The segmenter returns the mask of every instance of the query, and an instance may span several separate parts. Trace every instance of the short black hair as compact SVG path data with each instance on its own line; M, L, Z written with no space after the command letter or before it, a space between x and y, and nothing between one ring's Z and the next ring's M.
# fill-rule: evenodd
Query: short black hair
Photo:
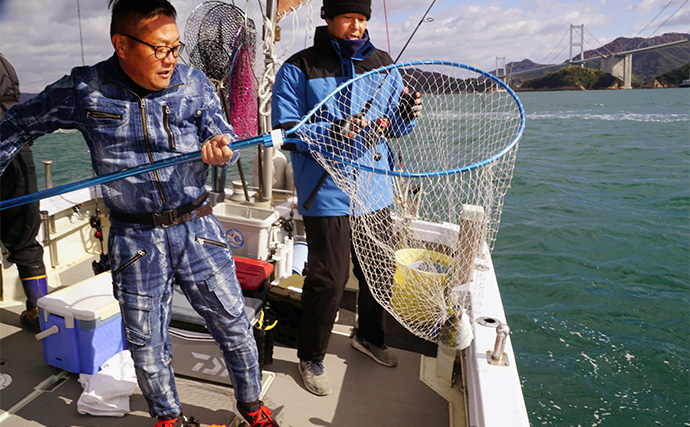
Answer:
M176 19L176 10L168 0L109 0L108 6L112 8L112 13L110 31L110 35L135 32L136 28L132 27L142 20L162 15Z

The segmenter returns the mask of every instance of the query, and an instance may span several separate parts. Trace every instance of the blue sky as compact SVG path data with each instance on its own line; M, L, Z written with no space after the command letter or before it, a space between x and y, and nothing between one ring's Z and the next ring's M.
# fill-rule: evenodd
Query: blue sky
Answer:
M496 57L505 58L507 63L529 59L541 63L561 63L569 55L570 25L585 24L584 50L594 49L619 37L647 37L670 32L690 33L690 3L686 0L608 0L576 1L520 0L507 1L454 0L437 0L429 14L433 21L422 23L400 60L435 59L450 60L489 70L496 68ZM82 63L82 57L77 12L77 0L0 0L0 52L8 58L17 70L22 92L36 92ZM429 6L432 0L386 0L387 26L383 0L373 0L373 13L369 25L370 34L376 46L388 51L389 37L391 57L396 57ZM109 16L106 0L79 0L85 63L92 64L111 56L112 50L108 34ZM324 24L318 15L322 0L315 0L280 22L283 39L276 46L277 59L283 59L310 44L314 26ZM183 35L187 19L200 0L171 0L178 11L178 24ZM258 9L260 0L250 0L247 7L253 15ZM292 31L293 26L309 31ZM245 3L239 0L235 3L242 8Z

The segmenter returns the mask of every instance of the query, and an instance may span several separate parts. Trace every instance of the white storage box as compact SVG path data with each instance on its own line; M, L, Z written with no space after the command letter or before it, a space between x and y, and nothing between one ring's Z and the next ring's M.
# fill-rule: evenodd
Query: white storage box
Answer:
M39 309L41 332L36 337L42 340L44 358L48 364L74 373L95 374L106 360L128 347L121 318L119 303L113 296L111 275L109 271L72 285L58 290L38 299L37 304Z
M269 249L270 226L280 218L278 212L273 210L229 203L221 203L214 207L214 214L221 223L226 231L226 236L232 249L233 255L263 260L267 260L270 254Z
M222 353L218 345L206 328L204 319L195 311L184 295L180 287L175 285L173 291L172 323L169 329L172 341L173 367L176 375L181 375L228 385L232 385ZM251 324L256 324L263 309L263 301L253 298L245 298L245 312Z

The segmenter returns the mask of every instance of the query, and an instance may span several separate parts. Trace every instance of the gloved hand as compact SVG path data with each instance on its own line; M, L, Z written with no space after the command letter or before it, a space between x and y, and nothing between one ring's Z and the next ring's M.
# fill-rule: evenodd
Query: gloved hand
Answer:
M407 121L411 121L421 116L422 106L421 94L419 92L409 93L408 87L406 88L401 95L398 110L400 116L403 120Z
M351 115L336 121L331 125L330 134L332 139L339 142L350 139L357 135L365 125L364 126L363 114L359 114L355 115Z

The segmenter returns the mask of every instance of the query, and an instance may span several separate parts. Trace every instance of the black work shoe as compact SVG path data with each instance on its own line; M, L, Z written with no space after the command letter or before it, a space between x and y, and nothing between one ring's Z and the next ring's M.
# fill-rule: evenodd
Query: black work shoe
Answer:
M352 345L354 348L367 355L380 364L389 367L393 367L397 365L397 357L385 345L380 347L369 342L355 334L352 340Z
M23 311L20 315L20 319L22 324L32 327L36 333L40 333L40 323L38 311L38 308L35 308L28 310Z

